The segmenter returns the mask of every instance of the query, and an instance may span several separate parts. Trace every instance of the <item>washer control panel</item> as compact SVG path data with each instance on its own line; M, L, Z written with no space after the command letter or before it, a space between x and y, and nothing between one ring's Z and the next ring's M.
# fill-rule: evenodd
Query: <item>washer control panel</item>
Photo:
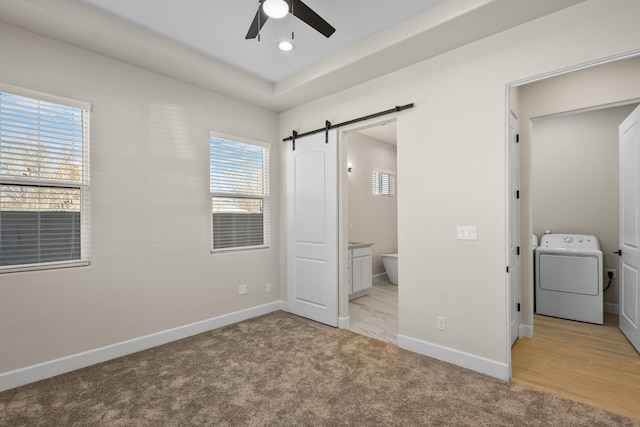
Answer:
M574 250L581 249L600 249L599 241L598 238L592 235L566 234L545 234L542 238L539 246L545 248L553 248Z

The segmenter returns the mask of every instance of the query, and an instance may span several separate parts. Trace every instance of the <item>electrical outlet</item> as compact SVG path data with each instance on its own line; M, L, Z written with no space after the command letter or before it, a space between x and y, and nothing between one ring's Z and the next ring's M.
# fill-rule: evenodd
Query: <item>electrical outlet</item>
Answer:
M446 318L444 317L439 316L436 318L437 322L437 330L444 331L446 330Z
M269 293L272 291L272 285L271 283L267 283L266 286L266 292Z
M247 285L245 284L238 286L238 295L242 295L247 294Z
M617 279L617 273L616 269L606 269L605 272L605 279L608 279L609 275L608 274L609 272L613 273L612 279Z

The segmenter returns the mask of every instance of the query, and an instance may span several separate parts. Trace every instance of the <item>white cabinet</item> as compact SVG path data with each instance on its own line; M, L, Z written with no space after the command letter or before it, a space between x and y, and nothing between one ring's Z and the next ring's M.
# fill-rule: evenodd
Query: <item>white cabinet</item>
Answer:
M358 244L349 247L348 256L348 269L349 291L349 299L353 299L367 294L368 290L372 285L372 256L371 245Z

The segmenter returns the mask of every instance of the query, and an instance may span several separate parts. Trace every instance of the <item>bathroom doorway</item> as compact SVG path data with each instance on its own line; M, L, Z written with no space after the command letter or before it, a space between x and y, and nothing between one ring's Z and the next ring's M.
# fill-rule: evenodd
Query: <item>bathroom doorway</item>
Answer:
M347 258L346 262L348 302L345 306L349 320L349 330L397 345L398 321L398 303L397 256L394 271L388 260L398 253L397 195L398 191L397 164L397 123L395 119L388 120L343 132L347 173L342 185L343 197L343 214L347 244Z

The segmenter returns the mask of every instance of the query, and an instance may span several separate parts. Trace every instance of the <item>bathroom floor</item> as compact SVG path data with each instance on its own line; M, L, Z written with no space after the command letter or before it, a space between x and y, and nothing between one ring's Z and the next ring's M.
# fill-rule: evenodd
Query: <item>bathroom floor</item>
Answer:
M392 284L388 281L384 281L373 284L368 295L352 300L349 304L350 330L363 335L372 337L393 344L397 344L398 323L398 287Z

